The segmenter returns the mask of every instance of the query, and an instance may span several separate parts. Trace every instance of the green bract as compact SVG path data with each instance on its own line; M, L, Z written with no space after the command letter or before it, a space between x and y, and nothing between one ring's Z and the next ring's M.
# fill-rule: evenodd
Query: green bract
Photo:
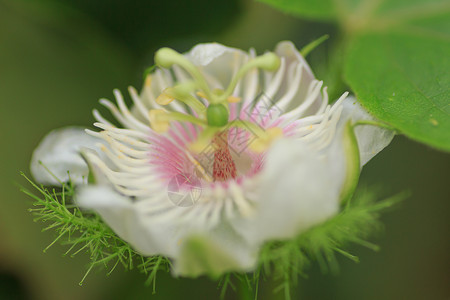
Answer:
M284 288L285 298L289 299L289 288L297 276L303 272L312 261L317 261L323 271L335 271L337 267L335 254L338 253L357 262L358 258L345 250L350 243L355 243L376 251L378 246L366 241L367 237L381 225L378 219L380 213L405 198L406 194L400 194L382 201L376 201L376 193L361 187L351 200L344 204L341 213L299 235L298 237L287 241L275 241L267 243L260 251L259 266L255 272L246 274L227 273L220 275L222 287L221 298L225 295L227 289L231 284L232 276L248 285L255 294L260 275L272 273L276 278L282 278L280 287ZM56 238L46 249L50 247L57 241L68 246L66 254L75 255L82 252L89 253L90 263L85 274L81 280L80 286L94 267L107 269L109 275L119 263L126 269L137 268L148 277L147 284L152 284L155 292L155 279L158 271L168 272L171 264L170 260L162 256L142 256L112 231L96 213L82 211L72 204L74 190L71 182L65 184L58 191L44 188L27 179L36 191L32 192L24 188L22 190L34 200L34 208L29 210L36 216L35 221L42 221L47 225L43 230L54 230ZM194 276L198 268L211 267L210 276L216 278L222 273L219 265L210 262L216 258L211 256L210 249L220 253L221 249L213 249L199 237L191 237L184 250L187 255L184 263L191 269Z

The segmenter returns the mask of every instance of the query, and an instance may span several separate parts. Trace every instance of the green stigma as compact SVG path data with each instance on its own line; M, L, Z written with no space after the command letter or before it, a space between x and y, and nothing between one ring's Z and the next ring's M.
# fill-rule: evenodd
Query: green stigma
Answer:
M250 59L238 69L225 90L211 89L199 68L190 61L183 55L170 48L162 48L155 53L155 62L157 66L164 68L170 68L175 65L179 66L189 73L192 79L187 82L180 83L172 87L166 88L156 100L159 105L167 105L174 100L181 102L196 112L196 116L189 116L190 119L199 119L195 123L204 127L219 128L226 126L229 122L229 111L228 104L239 102L241 98L232 95L238 82L250 71L256 68L273 72L279 68L281 60L277 55L271 52ZM167 120L186 121L186 118L181 118L179 114L164 114L165 118L161 119L163 115L161 111L151 114L159 117L151 119L156 129L160 130L168 128ZM201 101L197 99L194 95L199 96L209 103L206 105Z

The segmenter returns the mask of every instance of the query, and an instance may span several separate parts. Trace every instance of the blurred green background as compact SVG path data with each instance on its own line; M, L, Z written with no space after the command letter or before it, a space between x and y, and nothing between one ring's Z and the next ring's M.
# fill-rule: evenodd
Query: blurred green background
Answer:
M53 239L52 231L41 233L43 223L34 223L28 211L32 201L19 191L18 185L28 185L18 171L29 174L28 167L32 151L42 137L53 128L75 124L90 127L93 121L91 112L100 97L111 97L113 88L125 89L128 85L141 86L143 70L152 64L153 52L166 45L184 52L197 43L214 41L245 49L255 47L259 52L272 48L280 40L291 39L299 48L326 32L333 37L308 57L319 78L330 78L324 72L334 63L328 59L329 48L336 42L337 32L333 26L294 19L257 2L243 0L213 1L207 0L181 1L55 0L0 0L0 162L0 299L218 299L217 283L205 279L175 279L166 274L160 274L157 280L157 294L144 285L145 277L136 271L123 272L120 268L107 278L103 270L91 273L82 287L78 285L85 272L88 258L84 253L74 257L62 257L65 247L56 245L46 253L41 252ZM365 167L360 181L380 186L386 196L404 190L412 190L412 196L399 207L383 216L385 231L372 239L382 247L379 253L357 247L350 249L362 259L359 265L340 257L340 275L321 274L315 264L310 268L308 279L300 279L292 299L450 299L450 156L410 141L403 137L396 137L393 143ZM283 294L272 294L273 284L270 280L261 284L259 292L260 299L283 299ZM226 299L236 299L236 294L230 291Z

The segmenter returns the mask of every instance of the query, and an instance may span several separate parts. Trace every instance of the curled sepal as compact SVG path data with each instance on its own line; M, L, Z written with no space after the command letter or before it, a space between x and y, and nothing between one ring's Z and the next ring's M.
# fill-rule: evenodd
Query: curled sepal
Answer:
M354 127L351 121L347 121L343 133L343 147L346 159L346 178L341 191L340 198L341 203L347 202L352 196L358 184L360 172L360 156L357 139L354 131Z
M86 183L89 172L88 167L80 154L81 149L86 147L95 149L97 143L102 142L98 138L88 135L82 127L77 127L73 126L56 129L52 131L43 138L33 153L30 165L31 172L36 181L41 184L48 185L61 186L63 182L71 181L76 184Z

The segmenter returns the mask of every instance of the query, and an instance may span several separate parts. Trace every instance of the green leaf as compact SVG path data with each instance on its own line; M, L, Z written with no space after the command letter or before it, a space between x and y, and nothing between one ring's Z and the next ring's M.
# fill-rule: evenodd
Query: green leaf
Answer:
M373 10L363 30L356 32L349 47L344 68L344 76L359 100L375 117L390 124L400 132L413 139L443 150L450 151L450 61L450 5L449 1L435 0L428 1L418 0L409 1L401 0L381 2Z
M358 98L367 109L378 118L389 123L401 132L414 139L441 149L450 151L450 61L449 57L450 49L450 43L445 39L433 36L422 36L416 32L393 33L378 33L370 34L357 38L350 48L345 69L346 78Z
M321 20L337 20L345 38L342 44L346 51L344 62L344 79L367 110L377 118L409 137L442 150L450 151L450 66L450 2L445 0L318 0L314 1L280 0L261 0L281 10L303 17Z
M322 20L337 20L340 24L345 26L350 24L354 27L359 27L370 23L375 20L381 20L393 23L403 22L409 19L413 19L427 15L431 15L448 10L449 6L448 1L444 0L258 0L286 13L309 19Z
M270 5L284 12L295 15L313 19L327 20L334 19L335 15L335 6L332 0L305 0L301 1L297 0L258 0Z

